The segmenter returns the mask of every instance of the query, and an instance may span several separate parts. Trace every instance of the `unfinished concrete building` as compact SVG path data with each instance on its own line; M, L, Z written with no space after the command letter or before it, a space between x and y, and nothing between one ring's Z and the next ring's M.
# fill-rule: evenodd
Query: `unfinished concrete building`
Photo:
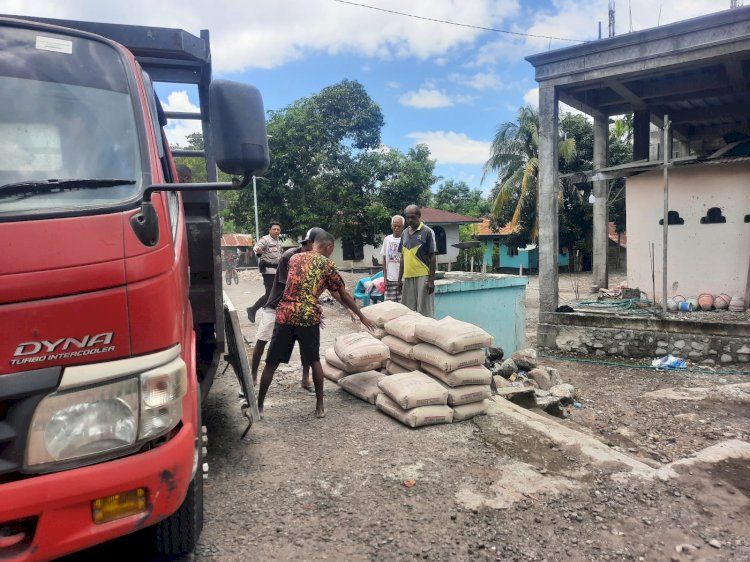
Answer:
M641 317L590 313L556 314L558 303L558 103L562 102L592 116L594 124L594 170L585 178L594 181L593 266L594 286L608 287L607 265L609 180L628 177L628 256L629 282L640 285L653 276L655 287L639 287L665 306L668 298L681 291L695 292L703 282L705 291L739 293L747 300L750 251L750 99L750 10L747 6L652 29L538 54L526 59L535 67L539 90L539 209L540 345L600 355L650 356L671 352L710 363L750 360L748 318L727 317L727 322L683 321L660 315ZM615 167L608 167L609 117L633 112L633 163ZM638 260L649 259L646 243L654 244L655 266L646 273ZM651 142L653 127L665 129L665 115L668 119L667 135L655 134L660 143ZM671 208L668 189L672 189L672 204L681 205L683 212ZM705 284L706 267L716 282Z

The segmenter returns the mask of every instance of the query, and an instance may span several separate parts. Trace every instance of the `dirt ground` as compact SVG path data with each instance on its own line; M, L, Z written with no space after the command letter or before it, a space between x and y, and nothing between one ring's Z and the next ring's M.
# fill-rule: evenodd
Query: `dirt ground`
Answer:
M299 387L300 362L296 353L290 365L278 373L269 393L264 420L254 425L245 441L238 440L245 425L238 406L238 386L231 369L217 378L207 403L209 477L205 489L205 529L193 560L399 560L403 559L614 560L750 560L750 458L674 465L675 478L640 477L617 463L593 459L582 447L570 446L507 417L487 415L468 422L410 430L326 380L327 419L314 418L314 398ZM581 406L566 421L544 415L552 426L574 429L604 442L603 449L631 457L649 471L727 440L750 441L750 404L741 395L708 393L704 400L675 400L647 397L645 393L669 387L705 387L750 381L749 375L661 373L639 369L544 359L544 365L558 368L563 379L579 388ZM356 329L339 305L326 305L322 345L328 348L337 335ZM240 311L253 302L263 288L256 273L242 272L240 285L226 288ZM538 285L532 277L527 295L527 336L533 343L538 315ZM573 298L573 282L563 275L561 303ZM75 560L104 558L113 546L80 555ZM244 334L252 343L255 328L241 315ZM134 559L147 559L147 554L133 552Z

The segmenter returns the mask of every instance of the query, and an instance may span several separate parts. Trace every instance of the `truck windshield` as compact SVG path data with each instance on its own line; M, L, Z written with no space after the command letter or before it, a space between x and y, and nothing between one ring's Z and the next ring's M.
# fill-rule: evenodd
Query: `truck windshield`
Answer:
M0 170L0 217L31 213L66 212L114 206L138 198L142 180L138 135L125 67L119 54L113 47L98 41L39 30L0 26Z

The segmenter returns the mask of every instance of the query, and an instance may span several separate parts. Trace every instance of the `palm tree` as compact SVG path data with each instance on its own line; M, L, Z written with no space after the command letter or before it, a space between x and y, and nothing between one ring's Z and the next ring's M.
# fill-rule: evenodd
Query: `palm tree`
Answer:
M492 213L495 219L499 218L509 205L514 205L514 212L509 225L514 232L520 225L523 202L529 195L536 197L538 188L538 176L539 156L538 152L539 134L539 119L538 110L529 105L519 109L517 122L505 122L499 126L491 145L489 158L484 166L482 181L493 172L499 175L499 189L492 207ZM569 164L576 159L576 143L574 138L560 140L559 146L559 156L564 163ZM531 229L531 239L536 240L539 226L535 223Z

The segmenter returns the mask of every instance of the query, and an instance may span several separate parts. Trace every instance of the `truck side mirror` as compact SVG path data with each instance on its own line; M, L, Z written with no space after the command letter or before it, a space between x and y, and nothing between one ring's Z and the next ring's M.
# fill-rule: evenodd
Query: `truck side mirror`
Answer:
M209 95L209 112L211 124L211 139L218 168L228 174L250 177L259 175L268 168L270 161L263 102L261 94L254 86L226 80L215 80L210 84Z

